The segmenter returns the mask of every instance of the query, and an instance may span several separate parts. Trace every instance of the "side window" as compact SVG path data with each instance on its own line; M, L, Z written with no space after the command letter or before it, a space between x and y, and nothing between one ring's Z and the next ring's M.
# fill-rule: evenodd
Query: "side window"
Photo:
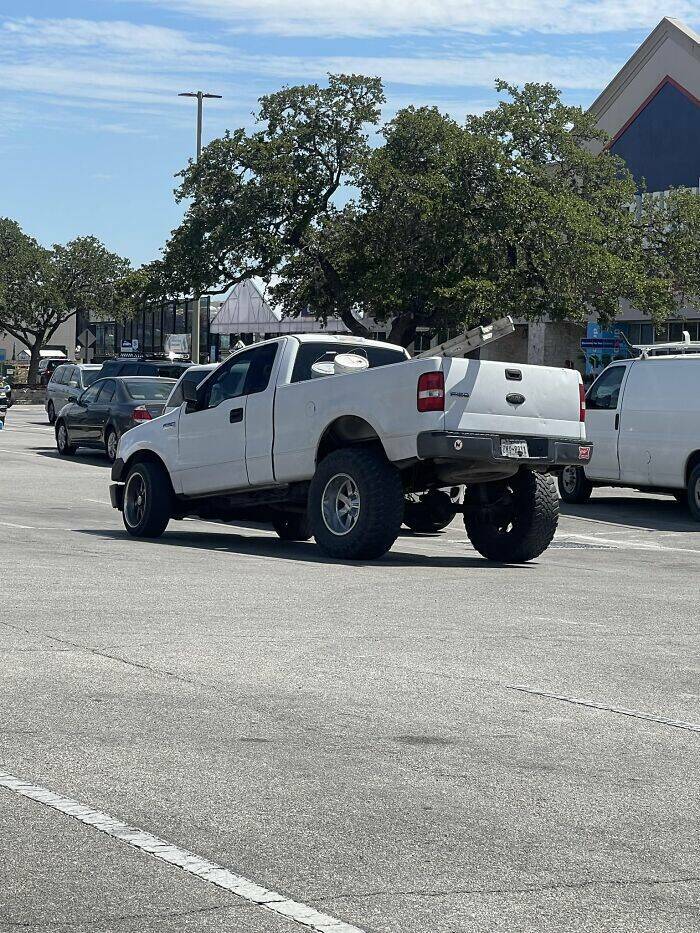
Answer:
M100 404L109 404L112 400L114 396L116 388L116 383L112 380L108 380L102 383L98 398Z
M167 402L167 406L176 408L181 406L184 400L182 385L182 381L175 389L170 397Z
M203 407L211 408L215 407L225 400L264 391L268 386L277 349L277 344L268 344L263 346L235 354L228 363L207 386Z
M101 386L100 384L95 384L84 391L80 397L81 404L89 404L95 401L100 390Z
M615 410L618 406L620 390L626 367L622 366L616 366L604 371L591 388L586 399L586 407L591 410Z
M76 367L67 367L66 371L66 375L64 377L65 383L74 388L80 388L79 378L78 371Z
M65 379L70 368L71 367L59 366L54 372L50 380L53 385L57 385L64 384Z

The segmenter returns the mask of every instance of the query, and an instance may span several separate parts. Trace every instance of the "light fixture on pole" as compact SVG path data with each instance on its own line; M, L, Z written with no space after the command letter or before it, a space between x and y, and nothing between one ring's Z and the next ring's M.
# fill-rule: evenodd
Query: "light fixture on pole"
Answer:
M197 99L196 157L198 162L201 156L202 142L203 99L221 99L222 95L208 93L201 91L195 92L182 92L177 96L186 97L192 97ZM191 356L193 363L198 364L200 360L200 295L195 295L194 300L195 308L192 316L191 331Z

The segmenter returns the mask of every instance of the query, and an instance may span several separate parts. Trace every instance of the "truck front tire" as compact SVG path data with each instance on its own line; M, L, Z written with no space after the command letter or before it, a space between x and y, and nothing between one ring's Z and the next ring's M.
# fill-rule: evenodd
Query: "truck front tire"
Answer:
M364 448L342 448L331 453L319 463L309 490L309 520L312 533L322 551L332 557L350 560L366 560L379 558L389 550L399 534L404 512L404 495L399 471L378 451Z
M294 513L290 512L285 514L280 515L273 520L273 527L280 539L284 541L308 541L312 535L309 525L307 513Z
M578 466L566 466L561 472L558 478L558 486L561 499L566 502L572 504L580 504L589 500L591 496L593 488L592 484L586 477L583 468Z
M557 527L559 511L558 500L553 478L549 475L521 469L514 477L502 483L482 484L478 487L471 486L468 491L468 509L464 515L465 526L469 539L476 550L489 560L506 563L521 563L534 559L546 550L553 538Z
M159 464L151 462L140 462L129 470L125 484L122 516L126 529L133 537L158 538L165 530L171 517L172 506L170 481L166 471Z

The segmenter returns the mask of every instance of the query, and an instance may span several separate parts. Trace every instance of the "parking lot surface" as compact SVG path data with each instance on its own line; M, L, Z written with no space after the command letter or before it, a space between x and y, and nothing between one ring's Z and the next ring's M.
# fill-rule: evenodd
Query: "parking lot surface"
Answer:
M539 560L523 566L492 566L469 547L459 517L442 535L402 535L389 555L373 564L333 563L311 544L282 543L271 530L194 521L174 522L159 541L131 540L109 504L107 460L85 452L59 460L52 431L40 406L14 407L0 436L0 641L3 689L0 710L0 771L136 827L301 905L296 918L285 917L42 803L0 785L0 930L276 932L313 929L314 913L325 915L329 932L426 933L700 930L698 751L700 740L697 577L700 564L700 529L673 499L600 489L586 506L565 508L554 544Z

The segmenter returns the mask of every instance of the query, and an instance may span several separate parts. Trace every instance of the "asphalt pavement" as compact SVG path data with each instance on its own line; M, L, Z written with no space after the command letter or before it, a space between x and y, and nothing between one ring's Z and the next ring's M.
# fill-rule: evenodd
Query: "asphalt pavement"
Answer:
M40 406L14 406L0 435L0 771L127 823L329 918L327 930L354 928L362 933L580 933L687 933L700 930L698 575L700 528L672 498L598 489L588 505L565 508L554 544L540 559L524 566L494 566L470 549L459 519L438 536L402 535L385 559L365 564L331 562L312 543L284 544L270 530L196 521L174 522L157 542L130 539L109 503L107 461L85 451L68 460L57 458L52 430ZM289 919L45 804L0 785L0 930L292 933L315 927Z

